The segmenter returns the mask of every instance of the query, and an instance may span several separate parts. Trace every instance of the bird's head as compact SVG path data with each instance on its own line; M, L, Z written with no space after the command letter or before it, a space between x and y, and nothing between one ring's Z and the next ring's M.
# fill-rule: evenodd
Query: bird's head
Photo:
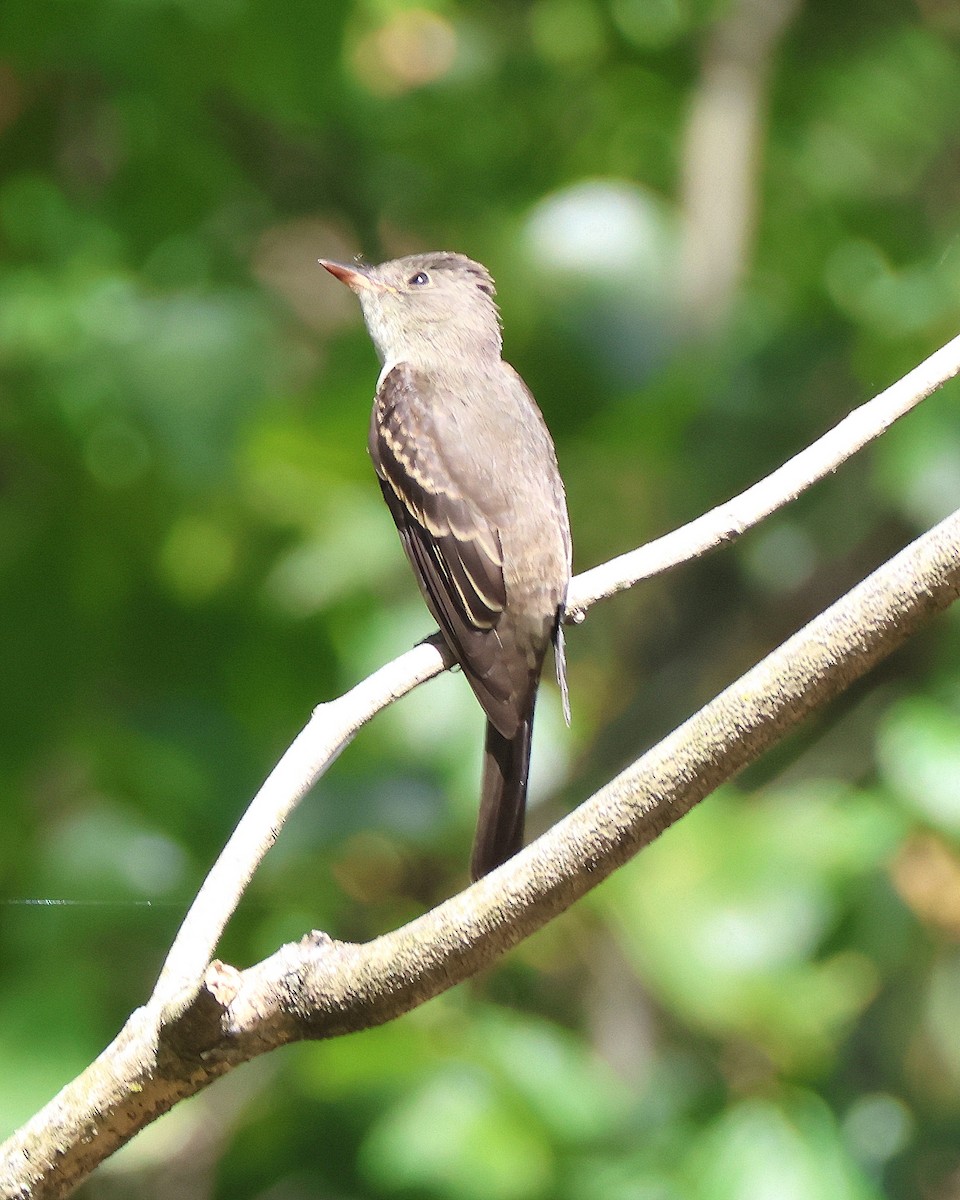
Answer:
M462 255L450 252L431 252L388 261L376 266L358 264L348 265L319 259L322 266L358 294L367 326L382 361L389 363L404 361L428 366L437 362L455 363L464 355L499 358L501 347L500 325L493 280L485 267Z

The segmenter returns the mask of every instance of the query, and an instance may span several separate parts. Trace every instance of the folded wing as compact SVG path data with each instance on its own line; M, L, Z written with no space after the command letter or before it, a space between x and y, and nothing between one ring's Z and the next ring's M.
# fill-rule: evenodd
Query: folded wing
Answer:
M517 681L508 674L509 656L502 655L498 625L507 603L500 536L495 524L482 510L482 501L466 495L450 473L431 415L431 389L438 385L424 373L402 363L390 370L379 386L370 428L369 448L381 487L430 610L461 664L490 721L508 738L516 731L526 697L518 696Z

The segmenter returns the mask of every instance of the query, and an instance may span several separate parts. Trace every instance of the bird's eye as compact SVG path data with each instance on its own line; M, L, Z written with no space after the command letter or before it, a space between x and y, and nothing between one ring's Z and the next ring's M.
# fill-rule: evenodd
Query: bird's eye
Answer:
M424 271L419 271L410 278L408 282L410 285L417 286L422 286L427 284L431 281L429 277Z

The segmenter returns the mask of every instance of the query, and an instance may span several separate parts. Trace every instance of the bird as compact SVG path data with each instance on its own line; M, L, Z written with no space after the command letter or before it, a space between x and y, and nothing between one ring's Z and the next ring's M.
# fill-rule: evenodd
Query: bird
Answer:
M354 291L382 366L372 409L368 446L380 487L429 610L486 715L480 807L469 868L475 881L509 859L522 847L534 711L546 650L553 642L565 716L570 721L561 623L571 574L572 546L566 499L553 442L536 401L517 371L502 359L502 333L494 282L487 268L460 253L444 251L409 255L375 265L319 260L321 266Z

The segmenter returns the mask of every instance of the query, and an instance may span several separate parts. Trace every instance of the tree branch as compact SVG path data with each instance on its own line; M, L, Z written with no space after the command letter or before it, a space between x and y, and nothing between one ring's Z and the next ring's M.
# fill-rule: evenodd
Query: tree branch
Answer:
M286 819L359 731L378 711L455 663L438 633L375 672L342 696L316 706L310 720L274 768L247 809L207 877L184 920L160 974L150 1003L163 1005L172 1001L183 989L198 980L212 956L224 928L263 857L275 842Z
M960 515L954 516L891 561L504 867L407 926L366 945L338 943L316 932L243 973L209 958L249 879L291 810L368 719L392 701L451 665L438 639L417 646L335 701L320 706L261 789L208 877L177 936L150 1002L133 1014L113 1044L0 1150L0 1195L33 1200L66 1196L102 1160L177 1101L200 1090L233 1066L294 1039L332 1036L387 1021L475 972L574 902L826 699L843 689L955 598L960 590ZM777 471L730 502L658 541L577 577L570 590L569 620L579 621L594 602L729 541L822 478L960 370L959 337Z
M856 409L824 435L758 483L677 530L579 575L573 582L567 607L568 619L578 623L594 603L629 588L641 580L661 574L738 538L741 534L800 496L805 490L831 473L960 372L960 335L950 341L890 387Z
M200 977L260 861L274 843L285 820L310 788L318 781L367 720L389 704L453 664L438 634L391 662L338 699L320 705L265 782L229 840L185 918L159 978L152 1003L166 1004ZM577 576L571 583L566 619L578 624L594 603L730 542L829 474L960 371L960 340L958 336L875 398L853 411L830 431L757 484L676 531Z
M114 1044L0 1150L0 1194L15 1200L48 1200L66 1196L96 1165L156 1117L240 1063L296 1039L332 1037L385 1022L470 976L561 912L645 846L718 785L757 757L816 707L847 687L960 595L960 511L889 561L516 857L462 893L404 927L364 945L336 942L316 932L241 973L218 962L175 1004L152 1003L134 1013Z

